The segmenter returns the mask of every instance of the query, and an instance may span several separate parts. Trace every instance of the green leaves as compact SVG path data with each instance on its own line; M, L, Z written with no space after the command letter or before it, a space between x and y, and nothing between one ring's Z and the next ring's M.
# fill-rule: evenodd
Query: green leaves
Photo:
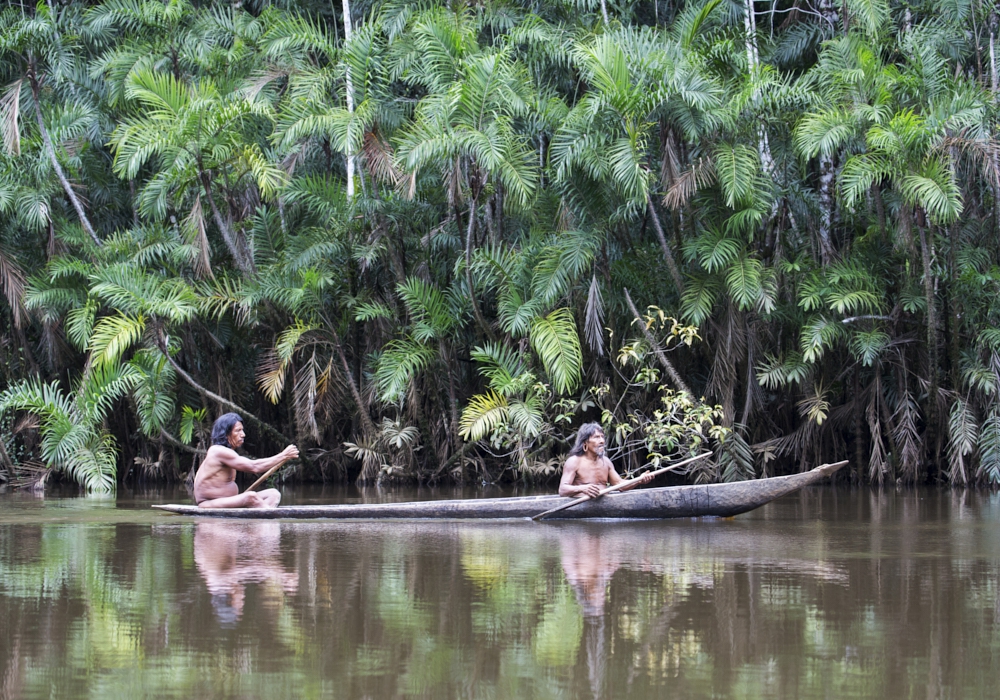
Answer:
M49 465L64 472L83 486L89 492L111 492L115 490L116 454L114 439L100 425L112 405L136 383L137 375L129 366L106 364L99 368L95 368L81 381L72 397L65 395L56 383L43 383L37 380L28 380L10 387L0 395L0 413L12 410L25 410L40 417L41 445L41 457Z
M888 3L884 0L847 0L846 5L853 19L861 24L867 34L871 36L876 36L886 28L890 16Z
M150 437L158 437L161 430L166 428L175 418L176 404L174 393L176 373L161 352L153 350L137 353L130 364L135 371L135 385L133 392L143 433ZM183 438L185 431L181 429L183 442L190 442L190 428L187 432L188 438Z
M729 235L726 231L721 228L709 227L699 236L688 243L685 248L685 252L691 257L696 257L698 261L707 272L711 273L724 268L737 259L743 250L744 244L740 239Z
M558 393L566 393L572 391L579 385L582 371L582 352L578 334L572 313L568 308L557 309L546 316L538 318L532 323L529 337L532 349L536 352L555 388Z
M943 163L936 159L932 159L924 164L918 172L904 176L900 183L902 193L909 201L922 207L935 223L946 224L956 220L962 212L962 196L952 173Z
M748 203L754 190L754 186L760 169L759 159L756 152L744 144L720 144L713 152L714 163L718 181L723 190L726 206L734 208L738 205Z
M182 442L187 443L191 442L194 432L195 426L204 421L208 410L204 408L195 410L186 405L182 407L179 429L179 435Z
M991 484L1000 484L1000 412L994 406L989 412L981 427L979 435L978 446L980 453L980 474L986 478Z
M763 268L759 260L749 257L742 257L733 263L727 272L726 277L727 288L731 297L739 309L744 310L752 307L764 294L762 272Z
M530 90L523 71L507 51L489 52L466 56L454 46L445 51L443 41L429 41L430 54L422 58L429 72L426 76L432 90L417 106L415 119L400 137L398 156L405 167L414 173L432 164L444 165L450 169L456 157L469 159L489 177L498 180L509 194L511 203L524 208L534 199L538 178L535 155L515 129L513 120L525 112ZM457 38L453 32L443 30L447 25L428 21L428 35L442 40L447 36Z
M381 399L391 402L401 401L412 379L420 372L424 370L435 356L435 352L429 347L410 339L397 339L389 342L379 358L375 373L375 378Z
M278 403L284 388L286 373L292 362L293 357L298 348L303 337L319 327L315 324L309 324L297 319L293 324L284 330L277 338L273 352L264 356L258 368L257 377L258 386L272 403Z
M497 343L488 343L483 346L475 348L469 355L479 364L479 372L489 380L490 388L502 396L510 396L522 393L528 390L530 384L535 381L535 376L527 372L523 359L517 350Z
M125 315L103 317L96 325L88 341L88 347L90 351L90 361L96 367L117 363L123 354L127 350L140 339L145 330L145 320L143 316L132 317Z
M821 154L827 156L833 155L843 144L856 135L857 125L857 117L845 109L832 109L828 111L808 113L801 118L795 128L794 141L796 148L800 154L807 158L813 158Z
M484 394L473 396L468 405L463 411L460 423L460 436L469 441L478 441L497 430L507 421L509 414L509 404L506 398L492 391L488 391Z
M863 365L868 366L872 365L889 343L890 339L889 335L883 331L879 330L873 330L871 331L861 331L852 335L850 343L851 350L855 357L861 361Z
M803 359L807 362L815 362L822 358L825 351L834 345L845 334L842 325L821 316L814 318L803 327L801 332L800 343Z
M420 342L425 342L442 338L461 323L461 313L447 296L432 285L416 277L410 277L405 282L398 285L397 290L414 324L412 331L414 339Z
M948 456L951 467L951 476L953 483L966 483L968 476L965 467L965 459L976 451L979 437L979 426L975 416L968 402L961 398L957 398L952 405L948 419ZM990 455L991 461L994 455Z

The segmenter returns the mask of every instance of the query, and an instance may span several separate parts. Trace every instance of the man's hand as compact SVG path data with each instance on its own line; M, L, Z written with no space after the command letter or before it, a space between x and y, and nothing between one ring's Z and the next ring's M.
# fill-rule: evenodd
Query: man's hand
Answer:
M654 478L652 472L646 472L638 478L637 485L644 485L650 483Z
M288 445L280 454L283 462L298 458L299 456L299 451L296 445Z
M595 498L599 497L602 488L596 484L587 484L579 487L578 496L588 496L591 498Z

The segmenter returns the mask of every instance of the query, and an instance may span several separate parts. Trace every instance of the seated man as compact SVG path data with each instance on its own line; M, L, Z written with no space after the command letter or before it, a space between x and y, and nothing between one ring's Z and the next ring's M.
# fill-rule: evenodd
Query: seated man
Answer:
M290 444L279 454L269 458L253 460L240 456L235 450L244 444L245 435L241 416L235 413L226 413L215 421L212 431L212 444L194 478L194 494L197 505L203 508L272 508L278 505L281 495L277 489L268 489L258 493L250 491L240 494L235 481L236 471L243 471L256 474L262 473L273 467L298 457L299 452L296 446Z
M623 481L605 454L605 439L603 431L599 423L588 423L581 426L578 432L575 443L565 464L559 487L559 495L576 497L587 496L594 498L598 497L601 490L609 485L615 485ZM652 480L653 476L648 471L634 484L625 487L619 490L625 491Z

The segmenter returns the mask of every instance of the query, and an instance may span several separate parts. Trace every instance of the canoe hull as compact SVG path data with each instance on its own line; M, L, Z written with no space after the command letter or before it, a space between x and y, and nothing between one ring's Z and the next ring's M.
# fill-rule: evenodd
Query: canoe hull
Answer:
M613 493L554 514L551 519L659 519L708 516L729 517L750 511L780 497L822 480L847 463L841 462L820 467L800 474L734 483L639 489L621 493ZM508 498L447 500L398 503L283 506L272 509L207 509L189 505L159 505L153 507L177 514L229 518L282 519L509 519L528 518L566 503L567 499L558 495Z

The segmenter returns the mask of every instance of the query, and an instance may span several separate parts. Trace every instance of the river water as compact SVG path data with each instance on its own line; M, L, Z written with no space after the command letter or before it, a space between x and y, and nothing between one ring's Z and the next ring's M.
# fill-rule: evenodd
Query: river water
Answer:
M119 494L117 500L0 494L0 698L267 698L483 698L790 698L996 698L1000 652L1000 497L990 493L912 490L875 492L821 487L804 491L734 519L578 522L300 522L195 520L149 510L150 502L185 502L181 493ZM412 497L414 493L321 492L300 488L286 493L286 504Z

